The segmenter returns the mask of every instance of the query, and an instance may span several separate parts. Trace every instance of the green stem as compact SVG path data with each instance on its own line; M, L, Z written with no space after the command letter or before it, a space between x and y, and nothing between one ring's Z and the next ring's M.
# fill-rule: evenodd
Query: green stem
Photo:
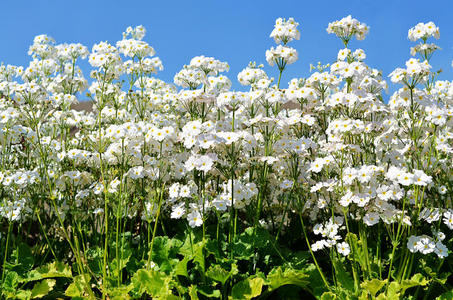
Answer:
M299 213L299 216L303 231L305 239L306 242L310 253L312 257L316 267L322 279L324 284L329 291L331 291L331 289L322 271L312 250L310 243L308 239L308 234L307 236L306 228L303 221L302 213Z
M8 231L6 243L5 249L5 253L2 268L2 282L3 282L5 271L5 266L7 259L8 249L10 237L11 232L12 228L12 224L10 220L8 223Z

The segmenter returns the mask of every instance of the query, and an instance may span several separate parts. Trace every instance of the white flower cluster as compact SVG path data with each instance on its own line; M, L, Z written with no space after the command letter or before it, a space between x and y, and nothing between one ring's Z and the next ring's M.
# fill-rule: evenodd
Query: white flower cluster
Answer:
M300 40L300 32L297 28L299 24L292 18L287 19L278 18L275 23L274 28L270 35L271 38L274 38L275 43L279 44L282 43L285 45L289 42L293 40Z
M446 236L440 233L437 237L437 241L430 237L425 235L421 236L415 236L413 235L408 238L407 247L411 253L419 252L423 254L435 253L440 258L444 258L448 256L448 250L446 246L441 242Z
M327 31L330 34L334 34L341 39L347 44L352 37L355 36L357 40L363 40L369 31L369 27L364 23L360 23L357 19L353 18L349 14L349 16L333 22L328 24Z
M408 38L412 41L416 41L420 39L425 40L431 37L438 39L440 38L440 34L439 29L433 22L430 22L426 23L419 23L408 31Z
M295 62L298 58L298 54L296 49L286 46L287 43L295 39L300 39L300 33L297 27L300 23L295 22L293 18L285 19L280 18L276 20L276 23L270 37L273 37L277 44L283 43L283 45L279 45L270 49L266 51L266 60L270 66L274 66L276 63L281 73L286 66Z
M297 59L297 51L285 44L299 38L298 23L291 19L278 19L271 35L279 45L265 53L269 65L277 65L280 75L277 85L257 63L251 63L237 75L239 82L251 89L240 92L231 90L231 80L221 73L229 70L228 64L212 57L196 56L174 76L174 85L152 77L163 65L144 39L145 29L140 26L126 29L122 40L113 45L106 42L96 44L89 55L84 46L77 44L57 44L47 36L38 36L30 50L33 59L28 67L0 66L0 190L0 217L19 222L30 218L39 210L46 221L56 221L56 214L86 220L100 218L114 208L116 217L150 221L159 214L198 227L215 218L235 217L244 224L258 223L273 231L286 230L290 219L298 214L312 221L314 233L322 238L310 245L314 251L328 249L348 257L353 245L347 238L346 224L360 225L371 239L374 228L385 228L386 238L401 238L411 252L425 254L435 252L440 258L448 255L449 240L441 238L453 228L452 194L453 140L453 83L433 76L428 56L422 60L412 58L390 74L391 82L403 85L385 102L382 96L387 84L381 72L366 65L365 50L344 48L335 54L331 64L318 64L308 77L291 79L287 87L280 87L281 72ZM329 24L328 31L337 34L346 44L354 36L363 40L369 27L350 17ZM90 74L93 80L89 88L77 63L86 56L94 69ZM90 112L71 109L86 90L93 106ZM54 200L57 210L41 205ZM436 237L430 238L426 228L435 228Z

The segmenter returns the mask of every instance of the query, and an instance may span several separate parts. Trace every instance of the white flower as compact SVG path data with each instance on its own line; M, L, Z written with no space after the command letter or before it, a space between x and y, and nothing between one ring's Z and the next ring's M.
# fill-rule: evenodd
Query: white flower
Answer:
M412 235L411 235L408 240L407 245L408 250L413 253L417 252L420 246L420 238L416 236Z
M418 250L423 254L427 254L433 252L435 248L435 244L430 237L421 237L419 241Z
M403 185L406 186L408 186L414 183L414 177L411 173L403 172L398 176L398 182Z
M337 249L339 253L345 256L348 256L350 252L350 247L348 243L344 242L337 244Z
M197 210L193 210L187 215L187 219L189 223L189 224L192 228L201 226L203 224L203 220L201 215L199 211Z
M375 212L371 212L366 214L365 215L363 218L364 223L369 226L372 226L378 223L379 221L379 214Z
M93 212L94 215L99 215L103 213L104 211L104 209L102 208L96 208Z
M293 185L293 181L291 180L286 179L280 184L280 188L284 189L288 189L292 188Z
M443 213L443 221L446 226L450 229L453 230L453 209L449 209Z
M176 205L172 207L171 218L174 219L179 219L185 214L185 210L184 203L182 203L177 205Z
M353 194L351 191L349 191L344 195L342 196L339 202L341 206L346 207L350 206L349 205L353 200L354 195Z
M212 200L212 204L217 210L222 211L226 211L228 205L230 204L225 197L217 197L213 202Z
M180 187L180 191L179 193L180 197L190 197L191 195L191 190L189 186L185 185Z
M315 252L323 249L327 247L327 242L324 240L320 240L316 242L311 245L312 251L316 251Z
M363 40L369 31L369 27L365 24L360 22L356 19L352 18L350 15L340 20L329 23L327 30L328 33L333 33L343 40L348 41L354 36L359 40Z
M421 170L414 170L414 174L413 179L415 185L424 186L432 182L432 177L427 175Z
M444 258L448 256L448 249L442 242L438 241L435 246L434 253L440 258Z
M169 196L172 202L173 201L179 197L179 192L180 184L176 182L177 183L173 183L169 188Z
M324 158L316 158L315 161L310 164L310 168L308 170L315 173L319 173L322 169L326 162L325 162Z
M197 161L197 167L196 165L197 170L205 172L211 171L214 161L209 155L203 155L199 157Z
M128 176L132 179L139 179L144 178L146 174L144 169L143 166L137 166L132 168L127 172L127 176Z

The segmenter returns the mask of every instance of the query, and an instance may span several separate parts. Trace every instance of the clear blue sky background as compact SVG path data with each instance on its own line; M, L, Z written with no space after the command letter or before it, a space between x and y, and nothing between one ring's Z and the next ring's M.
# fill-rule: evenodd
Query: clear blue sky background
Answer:
M251 60L265 64L268 75L277 77L277 71L266 64L265 51L276 44L269 37L277 17L293 17L300 23L301 39L290 44L299 51L299 60L285 71L282 80L284 84L294 77L307 77L309 73L309 64L318 62L327 63L333 62L342 44L335 36L326 34L327 24L350 14L371 27L370 33L364 41L353 41L350 47L365 49L368 65L382 70L386 77L394 68L402 66L410 56L409 50L414 44L407 39L407 30L419 22L434 21L440 28L440 40L434 40L442 49L433 58L431 63L435 70L442 68L441 79L453 79L453 69L451 65L453 58L453 0L435 1L412 1L392 0L302 1L290 0L270 1L230 0L216 1L212 0L196 1L117 1L113 0L45 1L3 0L1 4L0 29L0 61L10 64L26 66L30 59L26 53L35 35L46 33L51 36L59 43L81 42L91 50L94 43L101 41L116 43L127 26L145 25L147 32L146 41L153 47L163 62L165 70L159 73L157 77L172 82L174 74L193 57L199 55L212 56L222 61L227 61L231 67L227 75L233 82L233 89L243 90L237 80L237 75ZM86 61L81 64L87 78L89 67ZM391 85L391 91L398 87Z

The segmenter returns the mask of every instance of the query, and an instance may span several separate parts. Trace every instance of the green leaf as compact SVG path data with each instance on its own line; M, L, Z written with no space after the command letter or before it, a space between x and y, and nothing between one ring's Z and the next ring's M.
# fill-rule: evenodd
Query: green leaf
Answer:
M374 279L366 281L362 283L361 282L361 287L369 292L373 298L374 298L379 290L386 284L386 280L383 280Z
M72 276L71 268L67 265L61 262L53 262L46 265L37 268L29 272L27 278L23 279L22 282L27 282L39 280L49 278L55 278L62 277L71 278Z
M448 291L442 294L435 299L437 300L449 300L453 299L453 290L449 290L451 291Z
M417 273L410 279L403 280L400 285L401 287L401 294L404 295L404 292L409 288L417 286L424 286L428 284L429 282L422 274L418 273Z
M334 293L330 292L325 292L321 295L320 299L323 300L332 300L337 299L337 297Z
M20 290L11 298L22 300L29 300L31 297L31 290Z
M129 257L125 257L125 258L117 260L116 258L113 259L109 265L111 266L109 266L113 273L113 276L117 278L119 275L119 271L120 271L125 268L127 264L129 261ZM117 265L120 264L119 266Z
M89 287L89 282L90 278L88 274L83 274L75 277L74 277L73 281L68 287L65 292L65 295L69 297L83 297L87 296L86 289L92 287Z
M34 260L32 252L29 246L24 243L20 243L12 252L10 260L5 263L5 269L15 271L20 275L23 276L32 268L34 264Z
M231 275L231 273L222 268L220 265L215 265L213 266L212 266L207 270L206 275L207 277L219 282L223 285L225 284L225 283Z
M256 277L252 278L248 278L244 280L239 282L233 286L231 295L233 299L251 299L260 295L262 290L262 288L265 282L263 278L259 277Z
M55 279L46 279L42 281L35 284L31 292L31 298L40 298L47 295L53 289L54 285L55 287L56 281Z
M325 292L328 292L328 288L326 287L318 270L315 265L316 264L310 263L303 270L308 276L310 281L309 286L311 289L314 296L318 298Z
M118 300L129 299L131 298L129 294L128 294L132 288L129 284L128 286L123 285L122 286L116 287L109 289L108 294L110 299L114 300Z
M197 262L201 268L201 269L204 274L205 270L205 259L203 253L203 242L200 242L194 245L194 254L193 258L194 262Z
M213 288L215 287L203 285L198 285L196 290L202 295L208 297L209 299L216 298L220 298L221 296L220 290Z
M8 271L1 286L1 291L4 295L6 292L13 293L17 290L17 287L20 282L20 277L16 272L12 271Z
M343 262L337 259L336 259L332 261L335 269L337 280L342 287L347 290L351 292L354 292L354 281L351 276L344 267Z
M310 283L309 277L303 270L299 270L288 268L283 271L281 267L277 267L270 271L267 277L269 288L269 290L274 290L284 285L292 284L303 288L307 288Z
M174 269L174 274L176 275L185 276L183 277L188 277L189 275L188 276L187 266L189 259L188 257L184 257L182 260L177 263L175 268Z
M396 282L391 282L388 287L387 292L387 298L390 299L400 299L400 294L401 296L400 290L401 292L401 286ZM382 295L381 293L380 297Z
M103 249L99 247L94 247L96 248L91 248L86 251L86 255L88 263L88 265L90 269L93 273L98 275L102 274L103 256Z
M133 288L139 296L145 293L146 293L152 297L161 297L171 295L171 290L170 286L171 278L164 273L155 270L151 270L139 269L132 279L132 283Z
M271 237L266 229L260 227L256 228L256 236L255 236L253 227L247 227L243 233L239 235L233 245L234 258L240 259L247 260L255 255L255 249L261 249L269 247Z

